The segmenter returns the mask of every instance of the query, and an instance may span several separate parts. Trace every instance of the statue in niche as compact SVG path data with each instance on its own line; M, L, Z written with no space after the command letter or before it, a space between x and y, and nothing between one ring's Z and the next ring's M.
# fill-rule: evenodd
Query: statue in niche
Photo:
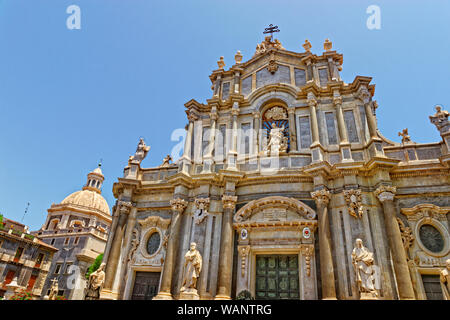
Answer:
M58 284L58 280L55 278L51 280L52 284L50 288L50 292L48 298L50 300L56 300L56 298L58 294L59 289Z
M284 136L283 132L285 128L283 127L285 126L279 127L275 123L272 124L272 128L270 131L270 135L269 142L266 148L266 151L270 151L270 155L273 156L273 155L277 155L281 152L286 152L287 150L287 137Z
M373 297L378 297L378 293L375 287L375 274L373 253L369 251L366 247L364 247L361 239L356 239L355 243L355 247L352 252L352 262L355 271L357 284L361 297L366 297L367 295Z
M440 280L441 286L443 293L444 300L450 300L450 259L447 259L446 262L446 266L440 273Z
M200 252L196 248L196 243L192 242L190 245L190 249L185 255L185 261L184 265L183 274L182 286L179 292L188 292L197 293L196 284L197 286L197 280L200 274L202 267L202 258Z
M150 149L150 146L147 146L145 143L143 138L140 138L135 154L129 158L129 162L140 164L142 160L146 157L147 154Z
M103 286L105 279L105 272L104 270L106 265L103 261L103 263L101 263L98 269L90 274L88 282L87 287L85 298L85 300L98 300L100 296L100 292Z

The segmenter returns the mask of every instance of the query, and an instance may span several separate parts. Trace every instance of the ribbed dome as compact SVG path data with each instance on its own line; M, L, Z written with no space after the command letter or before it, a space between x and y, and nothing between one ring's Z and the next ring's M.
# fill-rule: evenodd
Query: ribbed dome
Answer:
M101 194L94 191L88 190L80 190L82 191L77 191L71 194L64 199L60 204L70 204L84 207L90 209L96 209L109 216L110 214L110 210L108 205L106 201Z

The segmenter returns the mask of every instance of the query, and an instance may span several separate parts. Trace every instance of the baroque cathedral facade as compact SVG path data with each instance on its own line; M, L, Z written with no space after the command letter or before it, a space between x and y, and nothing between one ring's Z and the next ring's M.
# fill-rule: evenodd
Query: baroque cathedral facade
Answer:
M450 207L449 168L450 127L447 112L438 107L430 120L440 133L442 140L432 143L414 143L405 128L401 133L402 142L398 143L385 138L377 127L375 88L370 77L358 76L349 84L341 79L343 56L332 49L332 43L326 39L322 55L312 54L310 41L305 40L303 53L286 50L278 40L267 37L257 47L254 56L244 62L240 51L235 56L235 63L227 70L222 56L218 62L218 69L211 73L213 96L204 103L191 100L185 104L188 123L182 158L172 164L167 157L160 167L144 168L140 165L150 149L142 139L112 191L117 200L112 212L112 221L104 256L107 269L101 299L234 299L247 295L260 299L444 299L449 287L446 262L450 257L449 215Z

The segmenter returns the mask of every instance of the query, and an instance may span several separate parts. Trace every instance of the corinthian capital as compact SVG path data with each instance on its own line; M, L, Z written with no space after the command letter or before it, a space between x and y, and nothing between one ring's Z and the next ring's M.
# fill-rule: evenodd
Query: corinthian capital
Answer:
M374 192L380 202L388 201L392 201L396 192L396 187L392 186L381 185Z
M314 192L311 192L311 197L315 200L317 205L328 205L329 201L331 197L330 192L324 188Z
M132 206L132 204L131 202L121 201L119 199L118 204L121 215L122 213L127 214L129 213Z
M317 104L317 100L313 97L310 98L309 99L308 97L307 102L310 107L315 107Z
M364 103L368 103L371 96L367 88L363 86L362 88L361 86L357 93L357 98L361 100Z
M237 196L225 195L223 195L222 200L223 204L223 208L226 209L230 209L234 210L236 205L237 200Z
M187 203L184 199L178 198L170 201L171 206L172 210L177 212L181 214L183 212L187 205Z
M340 96L334 96L333 98L333 102L335 106L342 105L342 101L343 102L342 96L338 95Z
M194 122L194 121L198 120L198 116L195 113L191 112L190 112L187 117L188 117L189 122Z

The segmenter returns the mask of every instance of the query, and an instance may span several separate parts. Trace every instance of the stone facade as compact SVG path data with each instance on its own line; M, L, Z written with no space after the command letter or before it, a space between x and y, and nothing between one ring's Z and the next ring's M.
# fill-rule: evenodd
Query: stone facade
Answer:
M101 194L101 189L104 178L100 166L88 174L86 185L79 191L74 192L58 204L52 204L48 210L48 214L45 222L41 228L33 233L41 238L44 242L57 248L58 252L54 255L47 279L44 286L43 295L49 295L52 280L56 278L58 282L59 295L71 300L84 300L86 281L85 276L87 269L94 261L98 255L104 253L107 237L111 223L111 218L109 206Z
M15 280L18 287L14 290L25 289L30 291L35 299L40 298L43 291L43 286L48 274L53 256L57 250L55 247L47 244L37 237L29 233L27 229L23 224L4 218L0 224L0 295L6 298L5 294L8 290L8 285Z
M449 139L448 113L439 109L430 119L440 132L442 140L435 143L421 144L410 141L399 143L388 140L377 129L375 89L370 77L358 76L350 83L344 82L339 75L344 56L332 50L332 42L326 41L322 55L311 54L311 44L306 40L303 53L288 51L268 37L257 48L257 53L245 63L239 51L236 55L236 63L226 70L223 56L218 62L219 68L210 75L213 95L205 104L192 100L185 104L188 123L183 155L176 163L154 168L141 168L140 162L129 161L122 176L114 185L113 192L118 201L113 212L113 221L105 254L106 278L102 299L180 299L185 257L191 243L195 242L203 263L196 287L199 299L232 299L247 290L256 298L325 299L431 299L440 272L450 255L449 218L450 203L449 172ZM354 267L366 260L374 284L362 284Z

